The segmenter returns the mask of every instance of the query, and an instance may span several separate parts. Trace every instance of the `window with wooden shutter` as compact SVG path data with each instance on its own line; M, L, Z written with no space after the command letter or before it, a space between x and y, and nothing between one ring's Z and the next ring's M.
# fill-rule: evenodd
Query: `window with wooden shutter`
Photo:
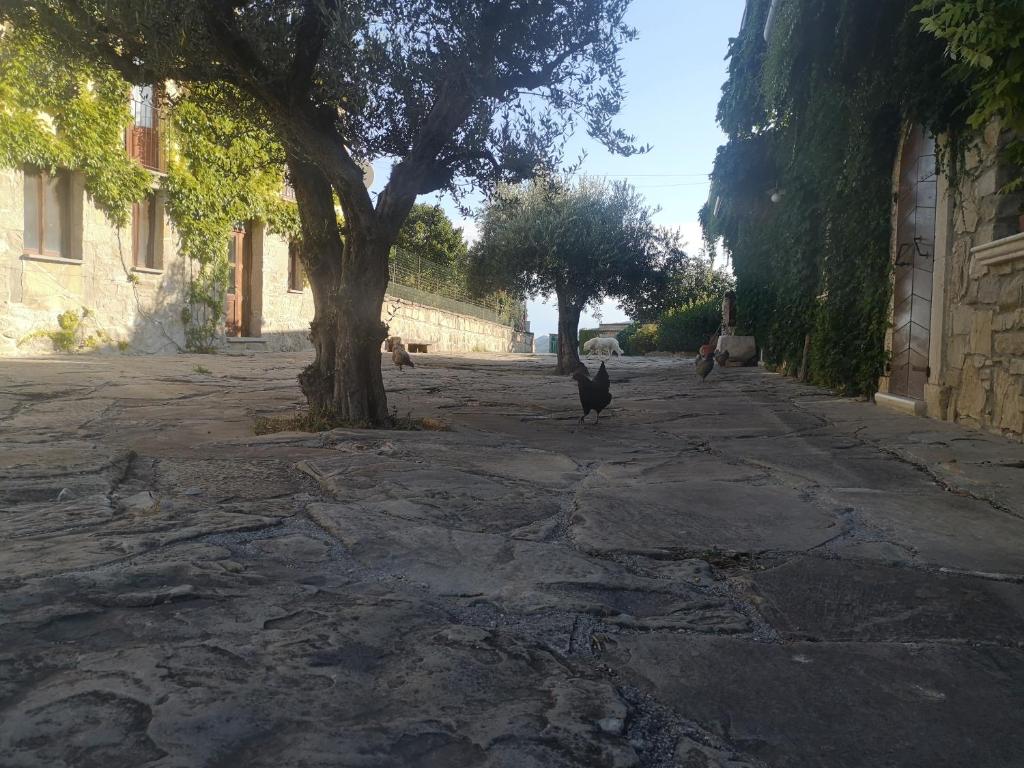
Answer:
M129 156L148 169L159 172L166 172L165 131L165 121L162 106L162 93L160 88L150 85L132 86L131 97L132 123L126 130L126 146Z
M133 264L136 268L156 270L162 269L163 213L162 200L157 192L152 192L142 200L133 205Z
M305 272L300 256L300 249L297 241L290 241L288 247L289 261L288 284L288 291L299 292L306 290L307 280Z
M73 186L71 172L62 168L53 174L34 168L26 168L24 174L24 250L25 254L67 258L78 258L71 247L72 200Z

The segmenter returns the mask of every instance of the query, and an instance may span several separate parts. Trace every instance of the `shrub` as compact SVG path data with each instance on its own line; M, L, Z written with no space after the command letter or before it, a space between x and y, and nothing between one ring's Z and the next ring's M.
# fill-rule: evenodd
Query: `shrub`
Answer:
M662 351L675 352L694 352L719 330L721 323L721 303L717 300L711 300L667 311L659 318L657 338L657 348Z
M658 335L658 326L654 323L639 324L633 323L617 335L617 339L625 354L629 356L642 356L657 349Z

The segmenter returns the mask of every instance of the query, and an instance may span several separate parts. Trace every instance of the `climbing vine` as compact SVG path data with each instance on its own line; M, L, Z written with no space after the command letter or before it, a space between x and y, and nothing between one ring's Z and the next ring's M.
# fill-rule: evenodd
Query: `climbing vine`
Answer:
M0 166L11 168L34 166L52 171L58 167L70 167L82 172L86 191L116 227L127 227L131 203L142 198L151 186L151 176L128 157L124 149L123 132L131 120L127 96L127 85L111 71L81 63L71 67L46 38L31 31L9 27L0 32Z
M975 129L984 128L993 118L998 118L1003 128L1012 131L1004 148L1005 158L1019 169L1004 191L1024 189L1024 4L1017 0L923 0L914 9L924 14L921 24L922 28L946 43L950 62L949 76L969 89L969 105L972 110L967 122Z
M719 108L719 121L730 137L716 157L709 202L700 214L708 240L722 240L734 263L740 324L757 337L766 361L792 374L800 367L807 335L811 337L809 376L816 382L848 393L872 395L885 368L885 337L891 288L891 180L903 128L909 122L922 123L935 133L948 132L955 138L962 123L963 91L949 80L941 43L922 30L911 0L782 0L776 4L776 15L767 42L764 33L770 0L752 0L741 35L730 44L730 73Z
M172 125L168 169L159 182L166 195L168 214L179 237L179 250L193 265L182 316L187 349L207 352L212 346L221 320L228 273L227 239L235 222L263 220L270 230L289 238L298 236L297 206L283 199L284 156L255 107L227 87L196 86L185 91L168 93L165 105ZM62 166L82 172L86 193L117 229L129 227L131 207L152 189L155 178L130 158L125 150L124 129L132 123L128 97L130 86L117 73L70 57L34 31L8 26L0 30L0 166L10 168L33 166L52 170Z
M186 331L186 347L202 352L212 347L223 311L228 272L226 238L235 223L258 219L267 223L269 229L288 238L298 237L297 207L283 199L284 165L283 151L259 119L259 112L232 89L221 86L197 86L171 99L171 116L176 150L163 185L168 195L168 212L178 231L181 251L194 265L182 318Z

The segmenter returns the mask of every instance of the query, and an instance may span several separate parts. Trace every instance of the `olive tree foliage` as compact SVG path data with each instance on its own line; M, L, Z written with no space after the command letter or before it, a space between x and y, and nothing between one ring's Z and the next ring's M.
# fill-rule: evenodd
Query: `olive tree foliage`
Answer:
M606 297L634 300L644 294L649 301L670 282L670 276L681 253L664 249L665 237L651 222L652 213L638 193L625 182L610 183L586 178L574 183L541 175L527 184L500 187L480 213L480 235L470 252L470 282L477 290L504 289L516 296L556 295L558 311L558 373L571 373L579 363L578 330L580 315L588 305L598 305Z
M635 34L622 20L630 0L534 0L525 3L484 0L0 0L0 21L42 29L64 50L109 65L131 82L214 83L234 88L244 109L263 114L283 147L299 207L303 259L316 305L310 332L317 358L298 378L312 409L346 420L380 425L389 419L378 350L388 330L379 317L388 275L388 252L418 195L444 189L459 191L527 178L540 163L557 163L567 135L579 124L611 150L625 155L638 150L631 137L612 127L622 94L619 51ZM386 186L374 200L364 185L361 161L383 157L395 158ZM345 222L340 227L334 209L336 194Z

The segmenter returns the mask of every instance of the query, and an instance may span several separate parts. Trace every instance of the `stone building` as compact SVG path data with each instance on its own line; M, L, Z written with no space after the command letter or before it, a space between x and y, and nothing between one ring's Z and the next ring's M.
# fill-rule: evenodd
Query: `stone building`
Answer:
M0 169L0 356L30 355L77 347L134 353L172 353L187 348L183 312L193 266L178 250L175 229L166 215L158 181L165 165L153 114L144 111L126 132L126 150L153 174L153 192L133 209L131 226L120 232L88 198L78 169L61 169L54 175L31 169ZM242 222L224 238L231 268L218 345L223 352L310 349L306 337L314 306L296 252L259 222ZM514 323L491 309L395 283L390 286L382 313L392 332L428 351L532 352L532 340L525 322Z
M632 324L628 322L618 322L614 323L601 323L598 328L598 337L615 338L621 332L627 329Z
M936 168L936 140L917 127L907 129L894 174L893 241L894 279L892 327L886 340L892 363L876 398L880 404L1024 439L1024 194L1000 192L1017 171L1000 161L1000 148L1008 137L993 123L984 131L969 154L965 170L955 182Z

